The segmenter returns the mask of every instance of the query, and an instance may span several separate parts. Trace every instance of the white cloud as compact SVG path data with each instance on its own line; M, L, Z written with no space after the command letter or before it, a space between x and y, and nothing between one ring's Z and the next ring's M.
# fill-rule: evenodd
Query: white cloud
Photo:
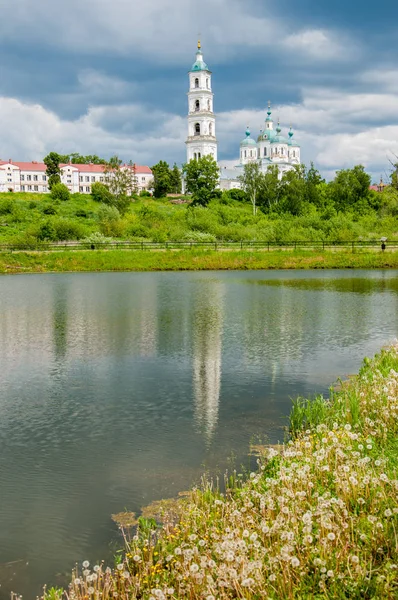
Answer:
M101 105L90 107L84 115L76 119L63 119L38 104L28 104L12 98L0 98L0 110L3 126L0 141L0 155L4 160L10 157L16 160L41 160L49 151L95 153L107 157L115 153L125 159L151 165L161 159L182 163L185 159L186 117L165 111L151 109L135 101L112 106ZM361 163L373 173L380 173L389 168L388 157L393 153L398 154L398 116L396 112L398 97L392 93L377 94L355 93L346 94L328 90L305 89L301 103L273 106L274 121L280 116L284 134L291 122L297 139L302 147L302 158L307 164L312 160L325 174ZM219 158L238 157L240 143L248 124L255 139L266 115L266 106L257 109L220 112L217 116L217 135L219 142ZM83 85L94 82L100 88L114 85L115 94L124 84L117 81L108 81L94 72L82 74Z
M341 37L338 37L330 32L318 29L307 29L287 36L284 41L285 46L293 52L306 54L314 60L318 61L334 59L352 59L352 47L350 53L346 53L350 44Z
M179 156L184 159L184 144L185 120L175 115L153 111L147 113L143 106L135 104L113 107L91 107L85 115L75 120L60 119L56 114L36 104L27 104L13 98L0 98L0 112L3 124L0 146L0 157L4 160L11 158L15 160L41 160L50 151L92 153L108 157L116 153L126 160L132 159L138 163L151 164L164 157L169 160ZM135 122L140 122L144 119L151 120L158 124L152 131L131 133ZM113 124L113 128L106 127L110 120ZM126 125L131 122L130 130L126 132Z

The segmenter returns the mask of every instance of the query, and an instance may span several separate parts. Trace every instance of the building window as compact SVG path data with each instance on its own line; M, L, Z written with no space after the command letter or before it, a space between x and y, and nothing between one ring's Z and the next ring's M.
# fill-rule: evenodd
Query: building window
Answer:
M24 192L25 190L25 185L21 185L21 191Z
M209 90L209 78L206 78L206 86Z
M47 179L46 175L43 175L42 178L43 181L47 181Z
M32 186L30 185L27 186L29 192L30 191L32 190Z
M82 186L79 187L79 192L84 192L84 187Z
M100 178L100 182L103 182L104 181L104 177L102 175Z
M90 187L88 186L86 186L86 192L90 193L88 192L90 192Z
M195 88L199 88L199 79L197 78L195 78L194 85L195 83Z
M244 158L248 157L247 156L247 152L245 149L244 154Z
M26 177L27 181L31 181L31 175L27 175Z
M213 135L213 130L212 123L210 123L209 126L209 135Z
M197 100L195 102L195 111L199 111L200 109L200 102L201 101Z
M37 193L38 189L38 185L34 185L34 191L36 191Z
M145 178L144 175L141 179L142 182L145 183Z
M198 123L196 123L194 127L195 127L195 135L200 135L200 124Z
M33 178L34 181L38 181L38 175L34 175Z
M83 176L79 176L79 182L83 182Z
M43 186L43 192L46 193L47 191L47 187L45 186Z
M95 176L92 176L91 178L91 182L95 182Z
M21 175L21 181L24 181L25 180L25 176L23 175Z
M264 147L264 157L268 156L267 155L267 149L268 148Z
M211 113L211 105L210 98L207 103L209 113L210 111Z
M297 156L296 155L295 151L293 151L293 157Z
M201 157L201 153L199 151L198 155L198 159L202 158Z

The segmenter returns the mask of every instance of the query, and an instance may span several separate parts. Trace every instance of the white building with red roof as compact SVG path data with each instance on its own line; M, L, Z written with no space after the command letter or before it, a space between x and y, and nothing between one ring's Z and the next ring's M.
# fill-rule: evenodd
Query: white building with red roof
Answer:
M35 161L29 162L15 162L10 159L8 162L0 161L0 192L5 192L9 191L18 192L28 192L45 193L49 192L48 185L48 178L46 174L46 165ZM61 176L61 182L66 185L71 193L80 193L91 194L91 185L96 182L104 182L105 174L104 176L105 165L89 164L60 164ZM147 166L133 165L123 165L121 168L132 170L137 192L148 189L153 181L153 177L151 169Z

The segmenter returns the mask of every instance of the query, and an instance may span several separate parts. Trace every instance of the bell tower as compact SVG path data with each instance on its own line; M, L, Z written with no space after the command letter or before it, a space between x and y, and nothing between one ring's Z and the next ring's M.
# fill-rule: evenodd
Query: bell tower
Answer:
M211 85L211 72L203 59L200 40L198 44L196 55L196 60L189 72L188 113L188 136L186 141L187 155L187 162L193 159L197 159L210 154L217 162L217 142L215 128L215 116L213 110L213 96Z

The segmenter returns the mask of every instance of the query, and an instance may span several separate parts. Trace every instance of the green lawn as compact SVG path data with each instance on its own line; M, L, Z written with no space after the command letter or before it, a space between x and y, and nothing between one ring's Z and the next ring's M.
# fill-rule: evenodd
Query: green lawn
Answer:
M398 268L398 252L373 252L361 251L355 252L340 250L335 252L287 251L275 251L265 252L197 250L165 251L143 251L125 250L93 251L67 251L51 252L24 252L0 253L0 273L27 273L81 271L149 271L168 270L172 271L185 270L220 270L279 269L380 268Z

